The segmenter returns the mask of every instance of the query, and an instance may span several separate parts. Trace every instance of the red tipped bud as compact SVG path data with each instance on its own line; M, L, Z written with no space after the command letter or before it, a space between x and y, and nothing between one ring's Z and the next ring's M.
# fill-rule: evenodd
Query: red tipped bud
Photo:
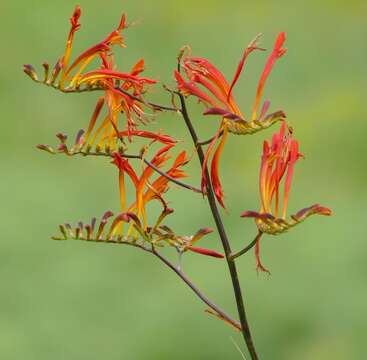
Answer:
M80 24L78 22L80 18L81 14L81 9L79 5L77 5L71 18L70 17L70 22L72 26L75 31L80 28Z
M57 135L56 133L56 137L60 140L61 143L66 143L67 139L67 135L62 133L58 133Z
M192 244L198 241L199 240L203 237L213 232L213 230L214 229L206 227L208 228L203 228L201 229L195 234L190 242Z

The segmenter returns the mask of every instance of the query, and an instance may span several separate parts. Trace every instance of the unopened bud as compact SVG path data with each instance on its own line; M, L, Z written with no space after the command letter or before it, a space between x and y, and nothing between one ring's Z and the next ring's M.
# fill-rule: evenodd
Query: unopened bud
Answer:
M86 232L87 236L86 239L89 240L91 239L92 235L92 230L91 226L87 224L88 225L85 225Z
M34 81L39 81L37 74L33 66L29 64L25 64L23 69L26 74Z
M213 230L214 229L206 227L208 228L203 228L198 231L197 232L193 237L190 243L194 243L201 239L203 237L213 232Z
M50 64L46 63L41 64L43 65L44 71L44 83L46 83L48 79L49 75L49 65Z
M53 69L51 77L49 81L49 84L52 85L54 84L59 74L62 67L63 60L62 58L58 60L58 61L55 65Z
M84 130L82 129L77 133L74 145L77 146L81 146L83 144L84 140L83 136L84 134Z
M40 144L35 147L38 149L44 151L46 151L52 154L55 154L55 151L51 146Z
M56 136L60 141L60 142L64 144L65 142L66 144L67 138L68 138L66 134L61 133L57 133Z
M60 232L61 232L64 237L65 241L68 237L67 232L65 226L63 225L59 225Z
M59 150L57 151L68 153L68 148L66 144L62 143L58 146L57 150Z

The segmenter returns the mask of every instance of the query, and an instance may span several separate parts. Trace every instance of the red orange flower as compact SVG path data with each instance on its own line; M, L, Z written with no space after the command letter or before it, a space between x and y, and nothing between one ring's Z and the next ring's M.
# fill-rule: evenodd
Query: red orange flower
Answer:
M188 251L195 252L204 255L223 259L223 255L215 251L195 246L194 244L206 235L213 231L208 228L201 229L194 236L177 236L171 229L166 226L160 226L163 219L174 211L166 206L167 204L163 197L169 186L169 178L179 179L187 176L181 168L187 164L189 160L185 151L183 151L176 157L171 166L166 172L166 176L160 175L154 180L150 181L154 173L154 169L150 166L144 167L140 176L138 176L130 164L128 159L124 158L118 153L113 154L114 158L113 163L119 168L119 177L121 208L123 213L127 213L128 221L132 220L132 225L127 233L127 237L131 236L134 229L144 238L149 238L156 236L155 243L166 241L169 245L173 246L181 253ZM163 211L152 228L148 226L146 206L154 199L158 200L162 205ZM158 168L163 167L169 159L168 151L172 148L173 144L168 144L157 152L150 163ZM127 174L135 188L135 200L127 208L126 203L125 174ZM114 232L118 230L117 226L113 226Z
M75 35L81 26L79 22L81 10L78 5L69 21L71 25L64 54L57 62L51 74L49 74L49 65L44 63L45 75L44 81L40 81L32 65L25 65L24 70L34 81L46 84L64 92L74 92L98 90L103 91L104 95L99 98L92 116L87 130L81 141L81 146L90 149L95 145L98 150L105 148L109 150L116 150L118 137L113 136L122 131L119 118L120 114L126 116L126 123L127 137L131 141L133 131L137 130L138 123L146 123L147 117L142 105L148 106L142 97L150 86L157 82L153 79L139 76L144 70L144 59L139 60L133 67L130 72L121 72L117 70L113 55L113 46L127 47L121 32L127 28L126 18L123 14L117 28L100 42L84 51L71 62L72 47ZM106 108L106 113L103 117L100 126L95 126L104 107ZM95 62L100 64L88 71L87 68Z
M293 139L292 131L283 120L280 130L273 135L271 145L268 141L264 141L260 170L259 181L261 205L260 212L251 211L247 211L241 214L241 217L248 218L254 218L260 233L267 233L273 235L278 235L288 230L303 221L308 217L315 214L328 216L332 213L330 209L316 204L301 210L287 220L286 215L288 201L295 165L298 160L302 155L299 151L299 145L297 140ZM264 270L259 257L259 240L255 248L257 258L258 268Z
M117 152L113 154L114 158L113 163L118 167L119 171L120 195L122 212L128 211L129 212L135 213L139 220L143 222L145 228L147 227L146 206L152 199L157 199L163 204L163 208L167 207L162 197L164 193L168 190L169 184L168 178L162 175L158 176L153 182L151 179L155 172L151 166L145 165L140 176L138 176L133 168L131 167L128 159L124 158ZM176 158L171 167L167 170L166 174L170 177L177 179L187 176L181 168L188 163L187 153L183 150ZM169 144L158 151L150 162L155 168L160 168L166 164L170 157L167 153L173 145ZM126 204L125 179L124 179L125 173L129 176L135 188L135 200L127 209Z
M127 121L127 137L131 140L133 132L137 130L137 124L134 118L145 124L145 113L140 102L136 98L140 98L141 94L145 91L145 85L150 85L155 83L155 81L147 78L141 78L137 76L139 72L143 71L144 65L144 59L141 60L134 66L129 74L120 73L113 70L114 65L112 56L106 56L102 54L103 65L100 70L95 70L85 74L80 79L78 85L86 82L92 86L95 84L104 88L105 95L99 99L94 112L90 121L88 130L85 137L85 145L92 148L99 136L98 148L106 146L112 149L116 148L118 138L116 134L120 133L119 137L121 138L121 132L118 121L120 114L125 114ZM90 136L94 129L97 120L103 106L104 103L107 109L107 113L99 127L94 132L93 136ZM133 98L128 94L128 90L132 91Z
M229 83L221 72L212 64L207 60L203 58L193 57L189 55L183 57L182 67L188 80L187 80L176 70L175 77L181 94L194 96L207 107L204 115L219 115L222 119L220 126L207 150L203 169L202 180L202 188L204 191L208 180L206 177L206 167L212 152L221 134L222 136L212 159L211 170L211 178L218 202L224 207L223 192L219 177L218 169L220 157L227 137L227 133L231 132L235 134L251 134L268 127L285 118L284 114L281 110L271 114L267 114L270 105L270 101L265 101L259 115L257 114L265 83L276 60L280 58L287 51L282 47L285 40L285 33L281 32L278 36L275 43L274 48L267 61L259 82L254 103L252 117L248 118L243 115L233 97L233 89L238 80L248 56L255 50L265 50L257 46L257 38L251 42L244 52L231 83Z

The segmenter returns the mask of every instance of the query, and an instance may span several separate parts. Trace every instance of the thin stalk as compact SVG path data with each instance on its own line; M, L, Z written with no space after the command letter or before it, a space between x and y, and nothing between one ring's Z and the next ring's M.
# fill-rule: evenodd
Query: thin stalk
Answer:
M201 290L199 290L197 286L179 269L175 266L166 258L158 252L152 246L152 249L148 248L141 244L134 242L123 241L114 239L108 239L104 240L98 239L85 239L81 238L77 240L83 240L91 242L104 243L110 243L135 247L152 254L156 257L169 268L176 273L179 277L198 297L201 300L211 309L218 315L238 330L241 330L241 326L239 322L235 320L205 296Z
M241 325L241 331L252 360L258 360L258 358L251 334L246 314L241 288L239 281L237 270L234 259L231 256L232 252L228 238L217 206L215 197L211 183L208 171L206 170L208 182L207 187L207 196L211 211L221 240L230 274L231 278ZM179 94L181 105L181 112L194 144L202 167L204 162L204 152L199 142L198 137L189 116L186 105L184 95Z
M143 160L145 164L152 168L156 172L170 181L181 187L185 188L194 192L202 194L202 190L198 188L185 183L173 177L161 170L156 166L141 155L137 155L121 154L120 152L120 156L124 158L137 159ZM82 150L78 151L76 151L67 155L71 156L80 155L86 156L90 155L91 156L97 156L112 157L112 153L98 152L86 152Z
M150 167L158 173L166 178L170 181L184 188L188 189L197 193L202 193L201 189L194 187L172 177L166 173L162 171L157 167L153 164L144 158L143 161Z
M198 143L197 144L201 146L208 145L217 137L215 136L207 140L203 141L198 141ZM223 132L222 130L217 138L219 139L223 134Z
M127 96L128 96L132 99L137 101L143 104L148 105L158 110L163 110L176 112L180 112L180 109L164 105L162 105L147 101L145 101L141 98L130 93L124 90L119 87L116 87L115 90L116 90Z
M231 259L234 260L239 257L246 253L253 248L260 239L263 233L260 230L257 235L253 241L243 249L239 251L236 253L232 254Z
M170 261L154 250L151 252L158 258L179 276L203 302L217 314L228 322L237 329L241 331L241 324L228 315L215 304L208 299L191 281L182 271L173 265Z

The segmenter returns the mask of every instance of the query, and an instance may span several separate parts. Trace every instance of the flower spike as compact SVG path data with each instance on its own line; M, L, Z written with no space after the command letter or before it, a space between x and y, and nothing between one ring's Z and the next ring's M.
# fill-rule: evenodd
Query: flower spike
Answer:
M194 96L207 107L203 115L219 116L222 120L220 126L215 135L206 152L202 175L202 189L204 191L208 180L206 174L208 164L215 145L221 134L222 138L214 154L211 164L211 177L216 197L220 205L225 208L223 199L224 195L219 176L219 171L218 167L220 158L228 132L241 135L252 134L269 127L277 122L285 119L285 115L283 111L279 111L269 114L267 112L270 106L270 102L266 101L261 110L259 117L256 116L256 110L260 101L265 82L276 60L286 52L282 47L285 39L285 33L280 33L276 41L274 49L269 57L260 80L253 111L255 115L250 120L243 116L237 104L234 99L233 90L243 70L246 60L250 54L256 50L265 51L258 46L259 35L251 42L245 50L230 84L221 72L211 63L207 59L196 57L192 57L190 53L186 55L183 49L179 56L179 68L185 72L186 79L177 69L174 74L177 84L178 89L184 96Z
M82 10L77 5L70 19L71 28L68 35L65 52L59 59L50 74L50 67L47 63L43 64L44 72L44 80L39 78L34 68L30 65L24 65L24 71L33 81L47 85L66 93L102 90L104 96L99 98L87 130L82 146L86 149L97 148L106 148L114 151L118 147L116 133L122 131L120 122L121 113L126 119L127 139L132 140L132 132L137 130L138 123L145 124L149 121L149 116L143 108L148 108L154 112L158 109L150 105L144 100L144 95L150 87L157 82L153 79L140 76L144 69L144 60L140 59L130 71L122 72L118 70L114 60L113 51L114 46L125 47L125 41L121 32L127 28L126 17L123 13L117 28L100 42L90 47L77 56L71 61L72 47L75 35L81 26L79 22ZM97 127L97 122L101 115L101 121ZM101 114L104 107L106 114Z
M299 151L298 141L293 138L292 130L283 121L279 131L273 135L271 143L264 141L260 170L260 197L261 207L260 212L252 211L245 211L240 216L244 218L253 218L258 228L260 234L265 233L272 235L278 235L283 233L302 222L311 215L318 215L329 216L333 214L329 208L316 204L301 210L294 215L291 215L289 219L286 218L286 213L295 164L303 156ZM264 271L268 271L261 264L259 256L259 245L257 241L255 251L258 265L257 268ZM280 213L280 205L281 199L283 206ZM281 197L281 187L283 183L283 192Z
M223 255L213 250L191 245L206 235L213 231L209 228L200 229L194 236L181 236L177 235L167 226L163 225L159 226L160 222L173 212L173 209L166 208L162 213L154 227L145 229L137 215L132 212L121 213L116 216L110 211L105 212L96 230L96 218L93 218L89 224L84 225L81 221L74 228L69 224L65 224L59 225L60 234L51 238L57 240L67 240L71 239L76 240L92 241L102 243L107 243L126 244L139 247L145 250L153 247L170 247L174 248L182 254L188 251L211 257L222 259ZM118 230L122 223L129 223L136 230L137 234L130 234L124 235Z
M233 96L233 89L237 82L243 70L246 61L249 55L256 50L262 51L266 50L258 46L259 35L253 39L245 50L230 85L223 74L212 64L204 58L192 57L190 53L186 55L182 52L182 68L186 74L187 80L176 70L174 74L178 88L184 95L189 96L190 95L195 97L207 107L204 115L218 115L222 117L223 122L228 126L229 132L242 135L252 134L271 126L285 117L284 113L280 111L267 115L266 113L271 102L266 101L264 105L260 116L258 118L255 113L259 105L266 80L276 60L285 54L286 50L282 48L285 38L285 33L281 32L277 37L274 48L268 59L258 85L257 93L253 109L253 115L251 119L247 119L241 112Z

